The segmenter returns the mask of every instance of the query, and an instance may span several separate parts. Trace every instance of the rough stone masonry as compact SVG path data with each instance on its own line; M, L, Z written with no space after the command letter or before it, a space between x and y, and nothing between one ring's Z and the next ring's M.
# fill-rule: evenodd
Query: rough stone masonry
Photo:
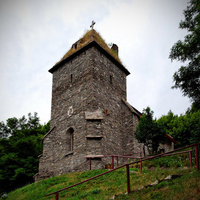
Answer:
M71 172L89 170L89 161L88 157L92 156L92 169L98 169L105 168L105 164L112 161L108 158L99 158L98 155L122 155L139 152L141 151L141 146L135 138L134 133L140 117L141 113L138 111L127 102L126 85L126 77L130 74L128 70L106 50L102 46L93 36L98 33L94 30L90 30L92 39L87 44L81 44L85 37L72 45L73 53L59 62L48 71L53 74L52 95L51 118L51 130L43 137L43 153L39 157L39 171L35 176L35 181L50 177ZM114 44L114 51L118 54L118 47ZM119 160L119 164L123 164L123 160Z

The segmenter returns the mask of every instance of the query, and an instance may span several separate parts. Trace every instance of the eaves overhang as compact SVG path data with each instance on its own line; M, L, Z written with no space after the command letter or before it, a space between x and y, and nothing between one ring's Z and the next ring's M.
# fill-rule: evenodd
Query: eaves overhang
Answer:
M72 54L66 58L62 60L58 63L53 66L49 71L51 74L52 72L52 74L64 64L68 62L88 49L94 46L95 47L102 53L118 67L126 74L127 77L130 73L125 67L110 54L100 45L95 41L93 41L89 43L83 47Z

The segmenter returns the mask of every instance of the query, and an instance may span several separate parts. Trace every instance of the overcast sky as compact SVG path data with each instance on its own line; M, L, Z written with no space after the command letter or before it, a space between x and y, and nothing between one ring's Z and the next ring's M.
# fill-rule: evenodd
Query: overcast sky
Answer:
M187 32L178 28L180 20L184 19L183 12L187 5L188 0L55 0L0 0L0 66L1 70L0 77L0 90L1 94L0 103L0 121L5 121L9 118L16 117L18 118L29 113L37 112L42 124L50 121L52 76L48 71L70 48L72 44L82 37L85 32L90 29L92 19L96 22L95 29L107 43L116 43L119 47L119 56L123 64L131 73L127 78L127 99L130 104L140 111L149 106L154 112L154 117L158 118L167 114L170 109L176 114L184 113L191 104L187 97L183 97L180 89L172 90L173 82L172 76L183 63L173 62L168 58L172 45L180 39L183 39Z

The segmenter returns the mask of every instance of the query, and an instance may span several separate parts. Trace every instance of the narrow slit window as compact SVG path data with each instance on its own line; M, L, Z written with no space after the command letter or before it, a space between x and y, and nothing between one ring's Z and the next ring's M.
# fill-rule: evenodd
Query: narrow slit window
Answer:
M114 83L113 82L113 78L111 74L110 76L110 84Z
M73 79L73 75L72 73L70 77L71 82L72 84Z
M73 151L74 147L74 129L73 128L69 128L67 131L67 151Z
M73 151L73 143L74 137L74 133L71 133L71 151Z

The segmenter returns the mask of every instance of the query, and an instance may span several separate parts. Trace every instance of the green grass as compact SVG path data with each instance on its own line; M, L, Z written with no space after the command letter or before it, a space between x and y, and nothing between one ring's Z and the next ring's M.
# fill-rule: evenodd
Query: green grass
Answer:
M124 195L126 192L126 174L125 170L120 169L116 171L103 176L91 181L59 193L59 199L70 199L74 200L83 199L103 199L110 199L114 195L120 195L115 198L118 199L200 199L200 173L195 170L191 173L189 169L183 171L182 168L164 169L158 167L156 170L149 170L146 168L144 168L144 172L141 176L137 170L133 170L130 174L131 186L132 193L128 195ZM44 197L44 195L55 191L92 177L106 171L107 170L92 170L94 171L72 173L52 178L28 185L22 188L16 190L8 194L8 200L22 200L55 199L55 195ZM160 180L171 174L180 174L184 176L168 182L162 182L155 186L138 191L136 190L142 186L147 185L159 179Z
M143 162L143 166L144 165L150 169L153 168L157 167L172 168L176 168L185 166L189 167L190 165L189 157L188 154L182 154L178 155L174 155L165 157L160 157L149 160ZM133 167L138 168L140 167L140 164L138 163L136 164L134 164ZM192 163L193 167L195 164L195 160L193 155Z
M177 200L199 200L200 198L200 172L195 171L192 173L188 173L188 171L180 171L179 174L183 174L183 176L179 178L166 182L162 182L155 186L146 188L147 189L133 191L128 195L120 195L115 198L118 200L123 200L127 199L142 200L150 199L163 200L167 199L172 200L170 199Z
M61 192L59 195L59 199L102 199L109 198L111 194L115 195L116 191L122 190L125 193L126 185L126 176L125 171L119 170L118 171L105 175L94 180L90 182L77 186L66 191ZM8 200L20 199L24 200L32 199L30 200L47 199L55 199L55 195L50 196L45 198L44 195L55 191L71 185L87 179L91 177L95 176L106 171L107 170L92 170L94 171L72 173L52 178L35 183L14 191L8 194Z
M124 167L113 172L102 176L83 184L59 193L59 200L69 199L74 200L85 199L89 200L96 199L101 200L110 199L112 196L117 195L116 199L157 199L155 200L164 199L200 199L200 171L199 173L194 166L192 173L189 168L189 162L187 157L181 156L178 161L176 157L164 157L160 159L156 159L149 161L145 161L143 164L143 174L140 175L138 166L134 166L134 168L130 168L131 195L123 195L127 192L126 177L126 170ZM91 170L93 171L71 173L51 178L35 183L26 186L16 190L8 194L8 200L46 200L55 199L55 195L44 197L47 194L66 187L100 174L107 170ZM141 187L162 179L172 174L183 175L179 178L166 182L162 182L155 186L140 190L136 190Z

